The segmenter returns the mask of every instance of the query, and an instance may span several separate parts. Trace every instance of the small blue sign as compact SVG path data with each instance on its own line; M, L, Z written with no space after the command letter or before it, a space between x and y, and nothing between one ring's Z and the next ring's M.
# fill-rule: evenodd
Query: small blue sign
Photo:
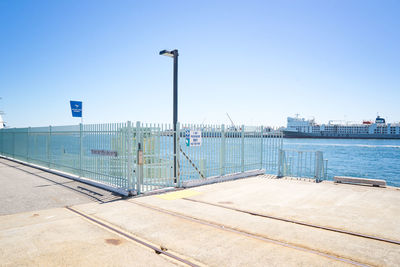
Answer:
M185 140L186 146L190 146L190 129L186 129L185 134Z
M80 101L70 101L70 104L73 118L74 117L82 117L82 102Z

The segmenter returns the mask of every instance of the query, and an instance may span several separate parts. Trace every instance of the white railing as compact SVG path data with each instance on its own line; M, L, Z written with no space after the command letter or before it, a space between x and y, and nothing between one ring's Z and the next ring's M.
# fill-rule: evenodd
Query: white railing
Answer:
M66 126L56 126L0 129L0 155L51 169L64 172L100 183L108 185L127 192L141 193L167 187L180 187L183 181L201 179L258 169L264 169L269 173L278 173L278 152L282 147L282 133L271 128L242 126L234 127L227 127L223 125L212 125L178 124L175 133L171 124L137 123L128 122L124 123L94 124L85 124ZM196 144L189 144L186 134L192 132L198 133L202 143ZM174 151L174 138L176 138L176 148ZM177 170L175 175L175 165Z
M323 159L323 153L320 151L309 151L291 150L287 150L279 149L278 170L278 176L280 177L284 176L299 177L313 178L317 183L327 178L327 167L328 161Z

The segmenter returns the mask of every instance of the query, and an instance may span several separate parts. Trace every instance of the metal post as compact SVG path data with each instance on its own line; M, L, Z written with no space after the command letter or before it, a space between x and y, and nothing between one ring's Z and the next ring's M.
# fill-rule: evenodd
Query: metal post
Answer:
M179 143L180 137L180 125L181 124L177 123L175 140L176 144L178 144L175 148L175 161L176 171L176 175L175 177L177 181L176 184L177 187L180 187L180 179L179 166L179 162L180 142Z
M14 128L13 135L13 150L12 157L15 158L15 134L16 128Z
M51 163L52 159L51 154L51 142L52 130L52 126L49 126L49 137L48 152L48 159L49 163L48 164L49 168L51 168Z
M80 146L79 163L79 177L82 177L82 156L83 152L82 139L83 125L84 124L80 123Z
M220 156L220 174L222 177L225 173L225 126L226 125L222 124L221 129L221 139Z
M262 169L263 165L263 151L264 153L263 148L263 126L260 127L261 134L260 145L261 145L260 158L260 169Z
M281 149L279 149L278 160L278 174L277 176L279 177L283 177L283 172L284 156L284 151Z
M177 139L176 135L178 118L178 54L178 50L174 50L172 51L174 60L173 79L173 120L174 140L174 182L176 185L177 181L178 172L177 169Z
M49 169L50 167L50 140L51 132L50 132L51 130L49 125L48 132L48 133L46 141L46 153L47 165Z
M139 120L136 124L136 139L137 147L136 166L136 180L137 194L140 194L141 192L141 188L143 181L143 158L142 143L141 138L140 123Z
M174 148L173 154L174 152L173 168L174 182L176 185L177 181L178 172L177 167L177 141L176 134L178 118L178 58L179 54L177 49L171 51L164 50L160 51L159 55L164 55L166 56L173 57L174 62L173 67L173 138Z
M316 181L317 183L318 179L318 175L319 165L318 159L317 152L315 152L315 157L314 161L315 159L314 166L314 178Z
M244 172L244 150L245 152L244 143L244 125L242 125L241 134L241 172Z
M316 180L316 182L320 182L321 181L323 165L323 159L322 152L320 151L316 151L315 154L315 172L314 177Z
M128 190L132 190L133 188L133 175L132 160L132 156L133 152L132 145L133 140L132 136L132 132L131 121L128 121L127 124L127 133L125 137L126 139L128 151L127 160L127 167L128 175L127 173L128 186Z
M28 163L29 161L29 156L30 150L29 152L30 144L29 146L30 135L30 131L31 127L28 127L27 130L27 156L26 158Z

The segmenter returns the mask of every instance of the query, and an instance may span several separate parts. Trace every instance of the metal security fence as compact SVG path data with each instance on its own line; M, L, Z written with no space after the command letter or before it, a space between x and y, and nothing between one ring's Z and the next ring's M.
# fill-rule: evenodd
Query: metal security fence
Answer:
M282 133L271 128L243 126L231 127L225 127L225 125L204 125L182 124L180 131L180 149L181 154L179 159L180 167L180 180L183 181L223 175L258 169L265 169L267 172L276 174L278 165L278 150L282 148ZM201 145L193 146L187 142L186 133L189 131L201 132Z
M141 193L167 187L180 187L184 181L201 179L258 169L264 169L269 173L278 173L278 152L282 147L282 133L271 128L242 126L238 127L225 127L225 125L210 125L178 124L175 132L171 124L133 123L129 121L124 123L94 124L0 129L0 154L4 156L71 174L99 183L104 184L125 192ZM177 176L174 175L174 165L177 166ZM195 139L190 137L190 133L198 135ZM177 145L174 150L174 137Z
M75 169L75 174L87 178L119 188L130 191L135 189L134 185L135 175L133 171L134 165L136 158L133 151L137 129L132 126L131 122L125 123L95 124L80 125L80 129L75 136L75 148L79 147L79 153L75 153L75 159L78 159L79 170ZM81 145L76 146L77 142ZM63 153L57 153L59 156ZM60 161L63 162L62 158ZM60 168L59 164L57 167Z
M278 170L279 158L279 152L283 147L283 133L276 129L270 128L266 128L262 131L264 131L262 141L262 155L261 153L262 161L262 168L266 170L266 173L271 174L277 174Z
M175 153L173 144L174 132L171 124L155 124L149 123L141 124L138 122L135 128L139 129L137 139L135 146L138 149L134 151L139 155L142 152L142 161L136 165L136 171L138 179L137 188L138 193L146 192L168 187L179 186L175 183L174 170L174 157Z
M220 175L222 173L221 156L221 151L223 143L222 140L223 136L221 135L224 125L204 125L182 124L182 128L180 129L180 138L179 147L180 155L179 168L180 180L182 181L203 178ZM201 131L201 146L191 146L187 144L187 138L186 140L187 131Z
M114 123L110 124L77 125L67 126L58 126L5 129L0 130L0 153L5 156L52 169L83 177L115 187L127 190L133 190L133 176L128 167L132 165L135 159L132 154L128 153L128 123Z
M310 151L288 150L284 150L280 149L278 159L278 176L305 177L314 179L319 182L327 178L327 167L328 161L323 159L323 153L320 151Z

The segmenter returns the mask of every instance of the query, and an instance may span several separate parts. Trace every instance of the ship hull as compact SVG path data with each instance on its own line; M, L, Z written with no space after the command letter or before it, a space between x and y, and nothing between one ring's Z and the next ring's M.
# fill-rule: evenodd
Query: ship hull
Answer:
M314 138L335 139L400 139L400 135L396 134L344 134L324 133L323 132L317 133L309 133L299 132L287 131L283 131L284 138Z

